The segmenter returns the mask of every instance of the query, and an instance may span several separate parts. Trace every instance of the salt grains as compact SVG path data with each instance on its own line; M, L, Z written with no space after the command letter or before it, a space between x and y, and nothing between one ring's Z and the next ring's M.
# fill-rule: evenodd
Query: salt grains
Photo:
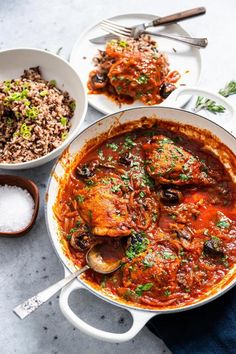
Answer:
M0 184L0 232L17 232L23 229L29 225L33 215L34 209L34 201L32 197L29 192L19 187L6 185L2 186Z

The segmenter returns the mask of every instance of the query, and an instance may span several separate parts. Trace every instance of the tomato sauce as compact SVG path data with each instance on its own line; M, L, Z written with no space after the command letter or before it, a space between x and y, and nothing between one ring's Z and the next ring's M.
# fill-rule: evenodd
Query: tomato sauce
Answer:
M93 286L125 302L138 306L161 308L184 306L200 300L216 287L229 273L235 265L236 259L236 188L231 175L216 155L206 149L202 142L187 135L164 126L156 125L150 128L135 129L127 133L120 134L99 143L91 149L72 165L60 188L55 209L67 255L78 266L84 266L86 251L95 243L108 242L121 242L126 253L122 260L122 266L112 274L104 276L93 271L86 272L85 278ZM155 171L162 170L162 177ZM162 155L167 151L170 156ZM170 158L166 163L163 158Z

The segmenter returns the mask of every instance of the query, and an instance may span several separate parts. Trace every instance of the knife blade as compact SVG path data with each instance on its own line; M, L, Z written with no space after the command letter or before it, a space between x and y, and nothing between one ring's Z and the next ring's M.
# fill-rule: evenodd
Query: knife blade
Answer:
M114 39L119 38L118 36L111 34L108 34L104 35L97 37L89 39L90 42L94 44L104 44L108 41Z

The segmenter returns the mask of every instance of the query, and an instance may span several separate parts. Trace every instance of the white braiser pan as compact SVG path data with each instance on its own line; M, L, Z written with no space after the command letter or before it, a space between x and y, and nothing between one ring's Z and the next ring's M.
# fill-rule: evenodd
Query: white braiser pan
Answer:
M60 307L62 312L71 323L80 330L89 335L104 341L113 342L123 342L132 339L145 325L151 318L157 315L182 311L189 310L207 303L220 296L234 286L236 281L235 270L232 268L230 280L226 285L219 286L217 291L202 300L190 305L166 310L164 308L160 310L140 308L133 306L129 306L111 298L94 289L82 279L76 279L61 291L60 300ZM175 102L181 94L198 94L214 100L223 105L228 111L227 116L223 115L212 115L211 120L194 113L172 107L157 106L132 108L106 116L82 131L71 143L68 150L69 155L72 157L82 148L87 141L109 130L112 125L117 124L122 124L134 121L144 117L150 117L157 116L161 119L191 125L198 128L208 130L216 136L236 154L236 123L236 118L233 106L230 105L226 99L219 95L195 88L180 88L172 93ZM86 289L105 301L124 308L130 312L133 319L132 327L126 333L113 333L101 330L88 324L78 317L71 309L68 302L69 294L78 289ZM63 252L58 232L58 227L56 219L53 213L53 207L56 198L59 185L58 176L62 177L64 173L64 168L59 158L52 172L47 191L46 210L46 218L48 230L52 242L57 254L64 266L66 274L75 271L75 267Z

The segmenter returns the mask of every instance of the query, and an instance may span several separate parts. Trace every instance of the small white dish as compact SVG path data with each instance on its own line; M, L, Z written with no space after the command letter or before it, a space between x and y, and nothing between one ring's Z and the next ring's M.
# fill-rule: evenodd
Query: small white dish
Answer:
M25 169L39 166L48 162L58 156L75 137L78 133L82 122L84 120L87 109L87 97L85 88L79 76L69 63L60 57L47 51L38 49L28 48L18 48L0 51L0 81L19 78L23 74L24 70L33 67L39 66L42 74L42 77L47 80L56 80L56 86L60 89L69 93L70 97L74 99L76 104L76 108L73 116L71 120L71 127L67 138L61 145L54 150L44 156L37 159L21 163L0 163L0 168L5 169Z
M194 47L175 41L155 36L152 37L158 44L160 51L164 52L169 56L170 70L178 70L182 76L178 85L196 86L200 77L201 69L201 59L200 50ZM104 51L105 45L92 44L89 39L107 34L100 27L100 23L97 23L84 32L79 38L73 47L70 58L70 62L80 76L84 85L87 87L89 73L93 70L94 66L92 59L97 54L99 49ZM122 103L121 107L109 98L101 94L88 94L88 101L91 106L103 113L110 114L117 110L136 107L142 104L139 100L130 105ZM149 14L127 14L123 15L115 16L109 19L122 25L133 26L144 22L148 22L157 17ZM185 36L190 36L180 25L176 24L165 26L161 26L153 30L171 34L175 34ZM186 104L190 97L191 96L182 96L178 101L178 107L181 107ZM172 101L171 95L159 105L170 106Z

